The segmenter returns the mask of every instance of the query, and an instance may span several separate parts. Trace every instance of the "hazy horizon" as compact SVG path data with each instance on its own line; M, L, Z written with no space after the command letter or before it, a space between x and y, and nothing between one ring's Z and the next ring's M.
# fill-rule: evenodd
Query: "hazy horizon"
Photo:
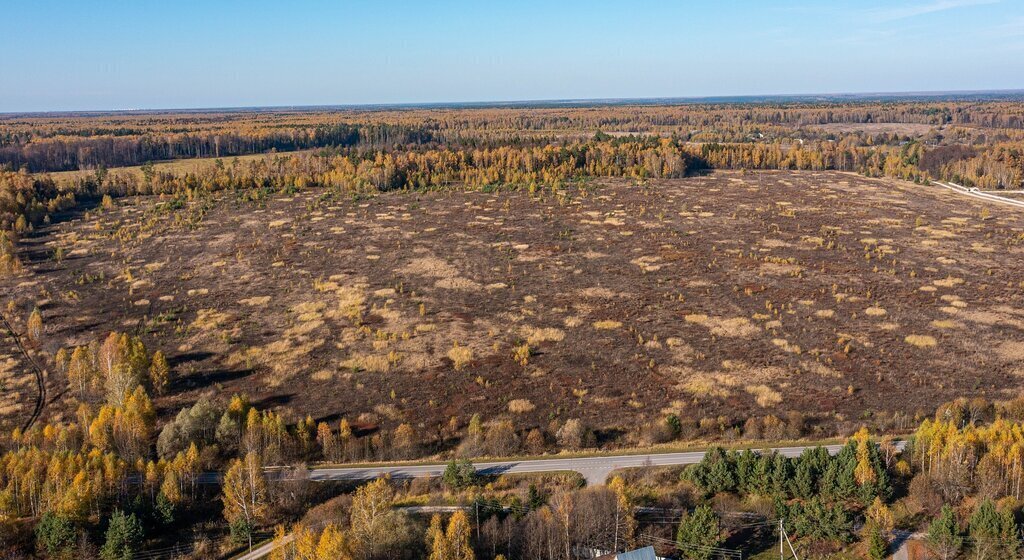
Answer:
M726 94L703 96L594 98L538 99L491 99L487 100L411 102L287 105L210 106L118 108L67 109L28 111L0 111L0 115L143 113L208 112L238 112L268 110L314 111L319 110L362 110L396 108L539 107L620 105L668 105L733 103L808 102L858 101L871 102L888 99L909 100L949 99L953 100L981 98L990 99L1024 99L1024 89L993 89L989 90L832 92L774 93L735 95Z

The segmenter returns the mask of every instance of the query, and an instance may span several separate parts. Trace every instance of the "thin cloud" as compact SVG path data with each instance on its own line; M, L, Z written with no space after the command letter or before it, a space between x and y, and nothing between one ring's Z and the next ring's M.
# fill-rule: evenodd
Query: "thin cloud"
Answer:
M902 7L873 10L868 13L868 17L879 22L895 21L954 9L994 4L1002 0L937 0L930 3Z
M1007 38L1024 36L1024 17L1016 17L1004 23L994 26L985 33L991 37Z

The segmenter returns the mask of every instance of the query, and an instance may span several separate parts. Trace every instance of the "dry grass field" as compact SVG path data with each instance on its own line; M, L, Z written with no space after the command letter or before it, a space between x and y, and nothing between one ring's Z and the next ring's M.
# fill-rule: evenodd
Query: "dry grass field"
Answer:
M227 165L231 164L237 160L241 164L247 164L255 161L272 159L276 157L287 157L308 152L308 150L299 150L290 152L276 152L225 157L221 158L196 158L154 162L152 166L154 171L182 175L190 173L194 174L212 168L218 160ZM52 172L47 174L59 183L69 183L96 175L96 170L84 170ZM143 176L143 166L128 166L108 169L110 173L133 176L137 179L141 180Z
M934 188L832 172L718 172L706 176L646 183L614 179L539 197L523 191L393 193L357 199L310 190L256 204L223 193L196 228L181 227L158 198L122 199L115 208L59 222L24 240L34 274L0 285L23 311L38 303L46 320L45 348L51 352L109 330L134 330L171 357L177 378L159 404L165 417L203 394L249 393L255 403L321 419L345 417L369 424L409 422L429 431L457 416L509 417L519 428L546 424L550 419L580 417L595 427L629 430L672 411L689 418L801 413L833 425L875 413L912 415L959 396L1015 397L1024 383L1024 211L981 205ZM9 388L23 384L12 351L1 349L0 370ZM4 402L5 418L16 418L18 403ZM54 401L46 415L74 414ZM60 263L47 257L60 246L66 256Z

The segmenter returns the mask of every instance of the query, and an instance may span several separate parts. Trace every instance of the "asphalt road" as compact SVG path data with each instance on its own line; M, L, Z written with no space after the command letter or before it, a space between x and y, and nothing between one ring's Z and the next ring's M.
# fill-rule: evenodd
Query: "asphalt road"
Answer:
M565 471L574 471L583 475L590 486L604 484L609 474L616 469L642 467L687 465L699 463L705 455L704 451L690 452L568 458L558 458L531 460L484 462L474 463L474 467L483 475L538 473ZM401 479L442 476L447 464L418 464L414 465L387 465L367 467L321 468L311 469L308 474L311 481L371 480L387 474L394 479ZM812 445L768 449L789 457L797 457ZM831 453L837 453L842 445L823 446Z
M705 455L705 451L568 458L558 458L515 461L517 460L473 463L477 472L486 475L510 473L541 473L567 471L579 472L586 478L588 485L602 485L613 470L625 468L689 465L699 463ZM394 479L405 479L423 477L440 477L448 464L384 465L370 467L314 468L307 472L310 481L352 481L371 480L387 474ZM234 560L255 560L268 555L282 543L269 542ZM774 451L788 457L797 457L807 450L817 445L759 449L759 451ZM831 454L837 453L844 445L837 444L823 446ZM418 506L425 512L442 511L438 506ZM905 445L905 441L898 441L895 445L901 451ZM456 510L459 506L447 506L444 510ZM286 542L293 536L287 535Z

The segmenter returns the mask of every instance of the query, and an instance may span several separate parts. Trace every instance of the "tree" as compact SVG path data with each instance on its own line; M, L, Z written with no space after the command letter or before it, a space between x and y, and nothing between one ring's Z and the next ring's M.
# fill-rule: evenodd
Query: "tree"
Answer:
M1017 528L1011 511L998 512L994 503L990 500L985 500L978 507L969 522L969 534L976 560L984 560L988 558L1014 558L1019 542Z
M415 431L411 425L407 423L401 423L395 430L393 440L393 447L396 455L402 459L406 459L415 456L417 443Z
M665 418L665 424L668 430L670 437L674 440L679 438L682 432L682 424L679 416L673 413L669 413Z
M678 528L676 540L678 548L684 553L686 557L695 560L709 560L713 555L712 547L717 547L722 541L717 517L707 504L696 507L694 511L684 515Z
M380 478L359 488L354 495L350 512L351 533L360 557L375 558L394 535L389 535L395 528L395 518L398 514L392 510L394 491L387 478Z
M926 541L930 549L942 560L950 560L958 555L963 546L963 539L960 534L960 530L954 512L950 506L944 504L939 515L933 520L928 529Z
M613 543L623 542L631 547L635 544L635 535L637 528L637 522L634 515L634 500L629 496L624 479L620 476L614 476L607 486L615 494L616 502L614 521L614 534Z
M348 543L343 531L337 524L329 523L323 530L320 535L315 552L316 560L351 560L352 558Z
M889 543L883 531L877 524L869 523L865 529L867 533L867 556L868 560L885 560L888 556L888 551Z
M507 420L495 422L486 432L485 441L486 452L492 456L510 456L518 450L519 442L513 423Z
M447 560L474 560L475 556L470 542L471 530L469 521L465 510L459 510L454 513L449 521L445 537L450 555Z
M446 560L450 555L448 543L440 514L434 514L425 535L426 548L429 555L427 560Z
M149 370L149 379L152 387L157 395L162 395L165 393L170 381L170 366L163 352L158 351L153 354Z
M93 389L96 383L96 370L94 365L92 356L86 347L80 346L74 349L71 355L67 370L68 381L70 386L78 395L78 399L84 399L89 392Z
M223 496L224 516L233 530L240 530L251 546L251 530L264 519L268 509L267 487L261 459L254 453L249 453L242 459L236 459L232 461L225 475L223 485Z
M447 466L442 476L442 480L447 487L456 490L468 487L474 485L477 481L477 473L475 468L471 462L467 459L457 460L452 460Z
M74 524L68 519L50 512L46 512L42 516L35 530L38 547L46 552L47 557L55 559L69 559L73 557L77 537Z
M1006 558L1017 558L1020 545L1020 531L1015 520L1013 511L1008 508L1000 513L1001 519L1000 543L1002 555Z
M38 307L35 307L28 318L26 326L26 334L29 340L35 344L40 342L43 332L44 327L42 315Z
M470 542L472 530L465 510L459 510L454 513L450 519L445 531L440 515L435 514L432 518L426 533L426 544L428 552L428 560L474 560L475 556Z
M722 448L714 447L707 452L699 463L687 469L684 473L695 484L710 494L735 490L736 480L730 458Z
M143 536L143 532L141 524L134 514L126 515L121 510L115 510L111 517L109 525L105 535L105 541L100 553L102 560L131 560L136 552L138 552Z

